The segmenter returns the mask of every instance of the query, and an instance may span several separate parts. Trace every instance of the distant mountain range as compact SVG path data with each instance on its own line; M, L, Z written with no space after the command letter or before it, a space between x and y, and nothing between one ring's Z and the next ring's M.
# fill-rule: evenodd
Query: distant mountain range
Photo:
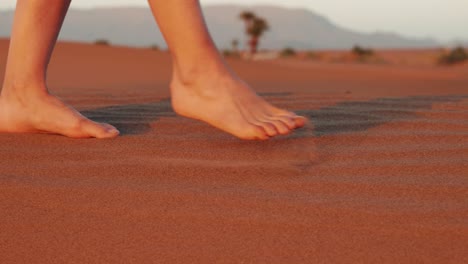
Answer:
M436 40L429 38L412 38L404 37L394 33L360 33L335 24L325 17L305 9L291 9L272 6L263 6L247 7L235 5L204 6L204 11L209 28L219 48L229 48L233 39L237 39L245 44L244 23L239 19L239 15L242 11L249 10L268 20L271 30L266 33L260 44L261 48L268 49L280 49L286 47L291 47L297 49L347 49L356 44L374 48L408 48L441 46ZM98 39L105 39L114 44L134 46L147 46L156 44L162 47L166 46L162 36L157 27L148 8L125 7L117 8L71 9L66 19L60 37L65 40L92 42ZM2 11L0 15L0 36L9 36L13 17L13 11Z

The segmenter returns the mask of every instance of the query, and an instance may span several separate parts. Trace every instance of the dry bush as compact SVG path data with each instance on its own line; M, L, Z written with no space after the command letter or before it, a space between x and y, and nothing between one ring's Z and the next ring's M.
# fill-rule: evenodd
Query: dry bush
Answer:
M296 55L297 54L295 50L292 48L288 47L284 49L280 52L280 56L283 57L291 57Z
M103 39L99 39L95 41L94 44L99 45L105 46L109 46L110 44L111 43L107 40Z
M439 59L439 63L442 64L447 65L451 65L464 62L464 61L468 60L468 54L463 47L459 46L454 48L447 53L444 53Z

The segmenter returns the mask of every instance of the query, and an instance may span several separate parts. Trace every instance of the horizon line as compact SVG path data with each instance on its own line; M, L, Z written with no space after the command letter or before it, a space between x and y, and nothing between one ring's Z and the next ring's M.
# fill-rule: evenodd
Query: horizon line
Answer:
M285 6L277 3L267 4L263 3L257 4L233 3L209 3L207 4L201 4L202 7L212 7L223 6L255 8L262 7L275 7L283 9L294 10L301 10L306 11L325 18L338 26L342 25L337 24L326 14L318 12L312 9L305 6ZM438 37L433 35L419 36L409 35L396 31L398 30L393 31L376 29L372 31L363 31L358 29L354 29L348 28L354 31L371 34L387 33L400 35L404 37L410 38L414 38L431 39L442 44L451 44L458 43L465 46L468 42L468 37L455 36L449 39L445 38ZM125 4L121 5L117 4L101 5L96 5L87 7L85 6L73 7L72 6L68 9L77 11L86 10L109 9L116 9L131 8L140 9L149 8L149 5L139 4L134 3L132 4ZM15 7L7 8L3 10L0 10L0 13L3 12L15 11Z

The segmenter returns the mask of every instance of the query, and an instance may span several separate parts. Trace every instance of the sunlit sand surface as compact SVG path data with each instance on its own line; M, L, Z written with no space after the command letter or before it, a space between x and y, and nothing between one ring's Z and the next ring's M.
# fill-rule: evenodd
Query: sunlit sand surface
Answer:
M122 136L113 140L76 140L52 135L0 135L0 254L2 263L335 263L467 263L468 257L468 65L452 67L337 64L292 60L250 62L233 59L229 61L233 68L270 102L307 116L311 123L290 135L263 142L242 141L200 122L176 116L171 109L168 88L171 64L168 53L142 49L59 43L49 71L52 91L92 119L109 122L121 130ZM0 40L0 61L5 62L8 42Z

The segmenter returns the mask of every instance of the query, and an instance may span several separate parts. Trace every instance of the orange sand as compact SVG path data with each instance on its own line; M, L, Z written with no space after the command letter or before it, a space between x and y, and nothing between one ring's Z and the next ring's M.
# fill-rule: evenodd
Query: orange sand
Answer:
M50 88L58 95L93 119L111 122L124 133L115 140L76 140L51 135L0 135L0 263L468 263L468 67L399 67L388 65L346 65L287 60L264 62L229 61L234 69L271 102L308 116L314 124L291 135L266 142L249 142L238 140L204 124L177 116L171 111L168 96L171 62L167 53L148 50L59 43L50 68ZM8 43L4 39L0 43L0 74L4 71Z

